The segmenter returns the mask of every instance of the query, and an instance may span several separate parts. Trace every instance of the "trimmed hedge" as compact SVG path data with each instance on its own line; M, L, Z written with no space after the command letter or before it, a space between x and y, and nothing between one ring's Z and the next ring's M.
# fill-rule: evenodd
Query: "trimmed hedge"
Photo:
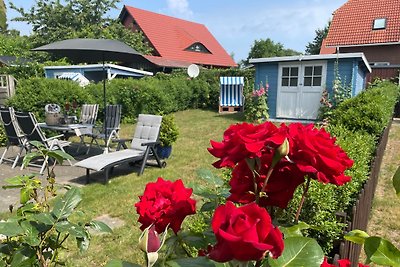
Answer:
M131 122L135 120L140 113L162 114L167 114L173 112L192 108L217 109L219 100L219 76L245 76L247 81L245 90L251 90L253 83L253 78L254 74L253 70L240 70L236 69L220 70L202 70L199 76L194 79L190 79L184 71L178 71L171 74L167 74L159 73L153 77L148 77L140 79L114 79L107 82L106 87L107 104L122 104L122 117L125 122ZM76 100L79 106L85 103L98 103L101 111L103 108L103 88L102 83L95 84L91 84L84 88L79 87L76 83L70 81L40 78L31 78L33 79L21 80L18 85L15 96L8 101L7 106L14 106L16 110L20 110L33 111L40 119L44 119L44 106L48 103L55 103L63 107L66 101L73 102L71 101ZM99 119L104 115L99 111Z
M392 117L394 107L398 99L399 89L395 84L388 82L380 82L369 88L355 97L347 100L340 104L333 112L332 119L327 129L337 139L337 143L341 146L354 161L354 165L346 174L352 177L352 181L340 187L329 184L325 185L314 181L312 181L300 218L301 220L315 227L307 232L308 235L318 240L325 253L330 253L334 247L336 241L342 238L344 225L336 215L337 212L345 212L351 216L351 209L362 187L368 178L370 171L370 165L373 159L378 139ZM283 216L285 222L293 221L295 213L301 198L302 190L300 187L296 192L293 200Z

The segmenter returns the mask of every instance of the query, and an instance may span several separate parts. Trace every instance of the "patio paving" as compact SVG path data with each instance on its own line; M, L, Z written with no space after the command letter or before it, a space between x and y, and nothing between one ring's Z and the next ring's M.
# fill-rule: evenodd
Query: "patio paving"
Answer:
M7 184L5 181L6 178L13 177L19 175L34 174L38 177L44 180L47 178L46 174L40 175L39 173L40 169L37 167L32 167L30 166L20 171L20 164L14 169L11 168L12 163L8 162L0 163L0 212L4 212L9 210L9 206L12 205L16 207L19 205L19 189L9 189L5 190L1 188L2 186ZM62 165L57 165L54 170L56 175L56 180L58 184L68 184L74 186L81 187L86 185L86 169L72 166L66 161ZM89 155L85 155L85 150L81 150L79 154L76 153L76 144L71 144L73 145L65 150L75 158L72 162L73 164L78 161L91 156L102 153L102 150L98 148L92 148ZM137 167L132 167L127 164L122 165L117 167L110 176L110 181L116 177L137 171ZM103 172L90 172L90 183L103 183ZM17 154L17 148L13 146L7 154L8 155ZM0 151L0 155L2 154L5 148L1 146Z

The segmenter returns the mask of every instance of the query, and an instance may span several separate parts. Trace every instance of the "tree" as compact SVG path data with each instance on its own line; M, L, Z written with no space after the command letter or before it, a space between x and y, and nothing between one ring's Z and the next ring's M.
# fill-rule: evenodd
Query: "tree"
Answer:
M6 11L6 7L4 1L5 0L0 0L0 32L5 32L7 29L7 24Z
M325 39L328 33L330 25L331 22L329 21L327 25L322 29L318 29L314 31L316 35L313 41L308 43L305 50L306 54L310 54L312 55L321 53L320 52L320 51L322 44L323 39Z
M64 6L60 0L37 0L36 5L32 7L27 11L23 8L19 8L10 2L10 7L18 12L20 16L14 19L16 21L21 21L32 25L33 34L29 37L33 47L38 46L65 39L82 37L89 38L106 38L117 39L126 43L134 48L140 53L147 54L151 52L151 48L144 42L143 34L126 29L118 20L105 17L107 12L116 7L116 4L121 0L68 0Z
M264 40L263 39L257 40L255 40L250 50L246 63L248 64L249 59L252 58L277 57L275 56L288 56L297 55L301 53L291 49L285 49L282 43L276 43L269 38L268 38Z

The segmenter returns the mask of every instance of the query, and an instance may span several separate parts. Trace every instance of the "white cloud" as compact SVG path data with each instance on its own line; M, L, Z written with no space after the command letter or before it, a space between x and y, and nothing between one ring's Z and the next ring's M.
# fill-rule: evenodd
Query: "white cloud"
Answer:
M181 17L188 19L188 18L192 17L193 13L189 6L188 0L167 0L167 3L168 9L173 15Z

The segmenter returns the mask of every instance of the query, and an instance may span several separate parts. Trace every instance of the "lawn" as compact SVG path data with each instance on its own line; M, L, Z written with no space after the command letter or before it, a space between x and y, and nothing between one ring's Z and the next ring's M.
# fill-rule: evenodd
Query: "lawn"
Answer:
M102 266L111 259L121 259L133 262L142 263L143 256L141 252L136 246L140 232L134 205L138 201L138 197L142 193L147 182L154 181L160 176L166 179L173 180L180 178L186 183L196 181L196 170L200 168L214 169L211 165L215 160L207 151L210 139L221 141L224 130L231 124L239 122L243 119L241 114L220 115L215 112L199 110L188 110L176 113L175 117L180 133L177 143L173 145L173 150L171 158L167 160L168 164L166 169L152 168L147 168L142 176L138 176L134 173L119 177L112 176L110 184L104 185L96 183L84 186L82 190L83 200L80 207L88 217L93 218L106 214L124 221L125 225L116 229L113 234L93 236L89 249L84 255L77 252L72 242L68 244L68 251L63 254L68 266ZM124 125L121 132L122 137L129 137L133 130L133 125Z

